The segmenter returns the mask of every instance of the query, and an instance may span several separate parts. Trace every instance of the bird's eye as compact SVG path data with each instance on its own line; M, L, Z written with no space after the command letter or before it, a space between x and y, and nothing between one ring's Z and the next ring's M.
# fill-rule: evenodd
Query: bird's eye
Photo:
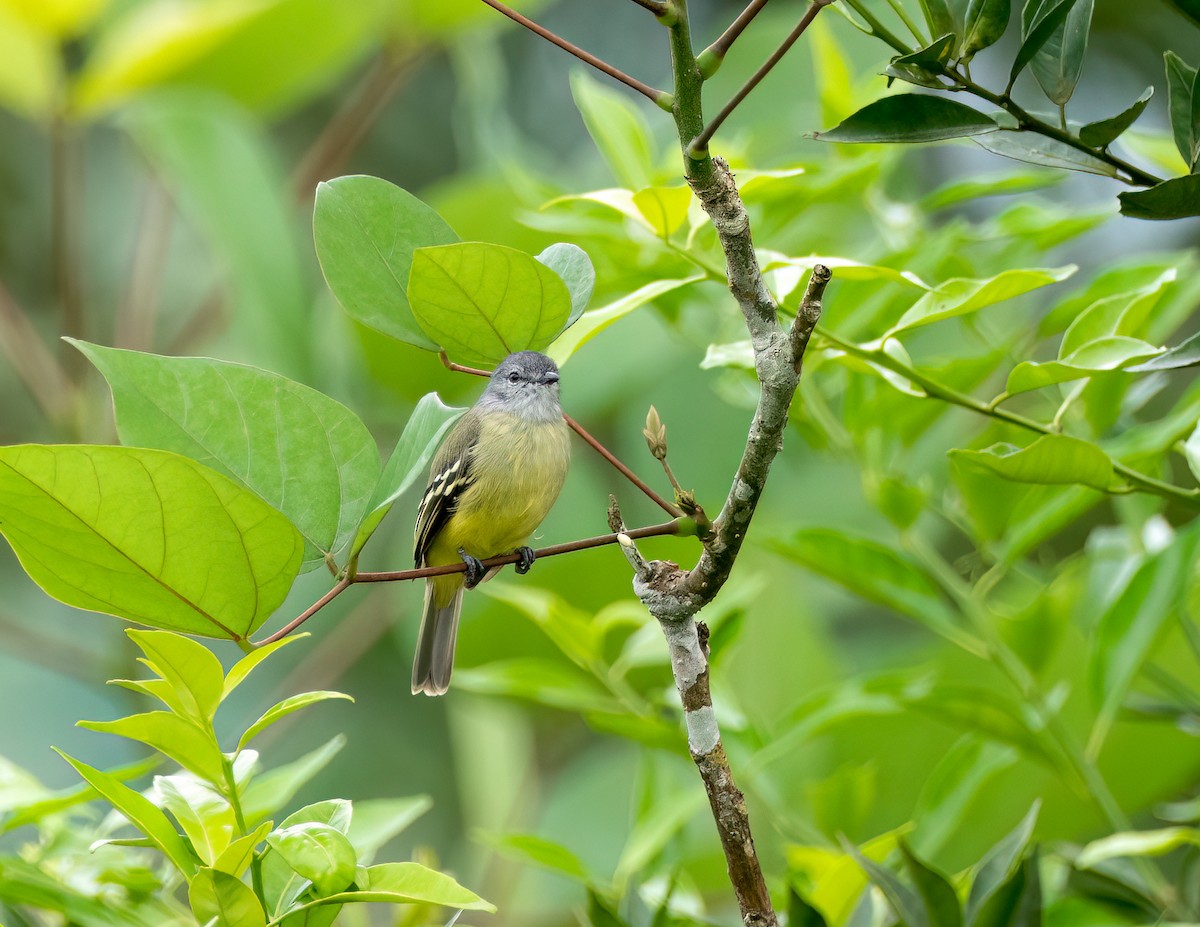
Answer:
M509 374L508 378L511 383L516 383L520 380L520 376L518 372L514 371Z

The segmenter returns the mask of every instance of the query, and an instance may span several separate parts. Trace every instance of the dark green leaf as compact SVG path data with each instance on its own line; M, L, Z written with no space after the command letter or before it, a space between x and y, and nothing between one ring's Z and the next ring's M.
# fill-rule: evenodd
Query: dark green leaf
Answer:
M434 210L404 190L382 179L368 176L346 176L318 185L313 220L313 233L317 256L330 290L350 315L365 325L404 342L430 350L438 347L414 320L408 297L410 270L415 248L458 242L458 236Z
M1042 44L1032 59L1031 68L1039 84L1049 99L1061 107L1071 98L1083 67L1095 0L1078 0L1070 10L1066 18L1041 39ZM1035 37L1042 23L1054 16L1060 4L1060 0L1026 0L1022 17L1023 33L1027 41Z
M278 512L231 480L185 457L159 450L85 445L58 446L28 445L0 448L0 526L28 573L48 594L79 608L107 613L150 626L213 637L242 639L259 627L285 598L299 567L304 543L294 527Z
M976 911L968 927L1042 927L1043 917L1043 908L1037 848L1034 848L1008 880L983 902Z
M1108 489L1114 481L1112 461L1105 452L1095 445L1081 439L1059 434L1042 435L1031 444L1022 449L1007 443L993 445L981 451L956 449L947 452L952 461L978 468L1014 482L1046 484L1080 484L1102 490Z
M885 72L890 77L896 77L918 85L938 89L944 89L946 85L941 77L942 67L948 63L952 55L956 39L953 34L943 34L933 42L915 52L893 58Z
M940 36L956 33L954 18L947 0L919 0L931 36Z
M1001 892L1019 871L1037 821L1040 802L1036 802L1017 827L991 848L981 861L973 879L966 905L966 924L970 927L985 927L980 921L980 915L996 895Z
M1113 142L1137 120L1145 109L1154 93L1154 86L1149 86L1133 104L1116 116L1086 124L1079 131L1079 138L1085 144L1094 148L1104 148Z
M523 252L498 245L471 242L418 249L413 256L409 292L414 317L433 343L447 352L456 361L469 365L493 367L511 352L545 349L563 328L572 311L571 297L564 282L553 270Z
M1168 105L1173 135L1177 149L1190 170L1195 167L1200 146L1200 99L1196 93L1197 68L1190 66L1174 52L1168 50L1164 54L1168 92Z
M1198 26L1200 26L1200 0L1168 0L1166 1L1176 8L1179 12L1188 17Z
M1190 217L1200 215L1200 174L1190 174L1185 176L1167 180L1145 190L1120 193L1121 213L1132 218L1154 220L1166 220Z
M197 871L197 861L185 842L176 831L165 814L142 795L126 786L108 774L85 764L56 749L59 754L102 796L106 799L140 831L153 841L180 871L189 878Z
M1159 370L1181 369L1200 365L1200 334L1197 334L1173 348L1158 356L1137 365L1127 368L1131 372L1149 372Z
M1057 0L1056 5L1050 8L1046 14L1037 18L1032 29L1026 32L1011 69L1008 87L1010 91L1020 73L1042 49L1053 34L1060 29L1077 0Z
M201 924L215 923L216 927L259 927L266 924L266 917L261 904L251 889L240 880L225 872L202 867L191 882L188 894L193 913Z
M823 141L850 143L917 143L980 135L996 131L1000 126L991 118L965 105L941 96L918 94L896 94L873 102L847 118L834 128L812 136Z
M996 154L1017 160L1050 167L1116 177L1116 168L1101 159L1075 149L1065 143L1030 132L1015 130L1003 130L986 136L974 138L975 143Z
M315 390L267 370L205 358L178 358L109 348L71 340L102 372L112 389L118 429L124 445L159 448L188 456L237 480L287 516L306 538L306 569L322 566L326 556L339 552L352 537L381 472L377 447L365 425L350 409Z
M969 59L977 52L994 44L1000 39L1006 30L1010 19L1010 0L967 0L964 22L962 57Z
M602 897L593 889L589 887L588 892L587 922L590 927L630 927L614 910L609 901Z
M910 888L901 882L895 873L864 856L854 845L843 838L842 842L844 850L851 855L867 875L870 880L884 895L900 920L907 927L932 927L920 897Z
M819 910L814 907L794 888L789 888L788 913L788 927L827 927L827 922Z
M564 325L564 329L573 324L586 309L594 288L595 272L591 261L586 252L577 246L569 243L557 243L549 246L538 255L536 259L557 273L567 288L570 295L571 305L570 313ZM690 189L684 188L690 197Z

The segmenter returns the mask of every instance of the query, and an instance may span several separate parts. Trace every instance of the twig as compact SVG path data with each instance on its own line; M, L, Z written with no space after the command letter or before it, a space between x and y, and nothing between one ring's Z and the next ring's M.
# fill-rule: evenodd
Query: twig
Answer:
M563 417L567 424L590 446L665 512L674 517L680 517L685 514L680 508L662 498L575 420L564 412ZM444 366L453 371L484 377L491 377L491 371L457 364L451 361L443 350L438 354Z
M151 176L147 186L138 235L124 298L118 308L115 322L114 343L118 347L144 351L153 349L159 286L170 238L172 213L170 195L158 178Z
M821 315L823 294L832 276L831 270L823 264L816 264L813 268L799 309L793 323L790 333L793 367L797 375L801 374L803 360L809 341Z
M72 388L67 374L28 317L5 287L0 282L0 347L37 404L50 419L59 422L65 421L70 412Z
M396 582L464 572L468 568L464 562L398 571L359 572L345 576L316 602L280 630L259 641L252 642L254 646L264 646L288 636L352 585L361 583ZM613 533L560 544L535 550L535 557L540 559L617 543L619 539L617 533ZM628 537L638 538L686 534L686 525L678 520L628 531ZM522 558L517 552L482 560L484 567L490 568L519 562Z
M348 101L339 108L297 163L292 175L293 196L298 203L307 204L313 197L317 184L337 171L362 141L382 111L407 78L428 56L422 49L401 57L385 50L368 70Z
M561 48L581 60L645 96L661 107L671 96L632 77L543 27L497 0L481 0L486 4L544 39Z
M713 75L723 60L729 49L745 29L766 4L769 0L752 0L724 33L696 58L706 78Z
M746 97L776 65L800 37L822 8L830 4L834 0L811 0L809 7L798 24L775 51L743 85L734 95L718 114L689 145L688 154L692 156L707 149L708 142L726 119Z
M668 12L669 8L666 0L633 0L631 1L653 13L657 17L662 17Z

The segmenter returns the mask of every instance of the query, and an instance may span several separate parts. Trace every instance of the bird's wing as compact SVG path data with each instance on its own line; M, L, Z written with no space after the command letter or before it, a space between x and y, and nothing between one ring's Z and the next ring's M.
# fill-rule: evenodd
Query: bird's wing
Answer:
M435 456L431 469L431 478L419 506L415 532L414 553L415 563L418 568L424 565L425 556L438 532L456 509L460 496L474 482L471 467L474 447L479 437L480 430L478 416L470 409L453 427Z

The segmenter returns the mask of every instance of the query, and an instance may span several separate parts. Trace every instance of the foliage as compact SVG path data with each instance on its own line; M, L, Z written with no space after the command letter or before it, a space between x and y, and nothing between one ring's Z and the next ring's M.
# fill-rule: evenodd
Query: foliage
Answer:
M1064 109L1103 47L1088 39L1092 2L896 1L916 48L881 20L880 4L838 0L809 33L816 76L790 71L800 104L764 90L736 114L747 127L712 142L734 165L772 293L793 313L816 262L834 269L825 318L810 347L781 465L732 584L706 615L721 729L751 806L773 893L795 924L1142 924L1200 919L1197 784L1196 512L1200 490L1194 252L1139 250L1131 217L1182 218L1196 214L1196 70L1171 51L1153 86L1120 112L1072 123ZM5 434L48 442L0 448L0 527L31 578L68 606L244 644L276 613L300 610L365 557L407 566L406 498L457 411L429 390L436 348L461 364L491 365L513 348L543 348L563 366L566 405L633 460L646 405L665 410L674 469L711 506L724 491L755 387L751 346L732 317L716 233L681 181L663 115L577 71L569 95L599 159L554 157L504 105L500 48L477 4L363 4L352 15L315 0L193 6L172 20L162 4L63 4L57 20L1 0L0 90L11 121L128 137L148 191L143 249L165 225L202 254L201 271L160 256L167 296L147 336L144 304L64 332L109 382L121 447L110 447L94 387L3 313L10 363L35 399L11 411ZM416 708L374 713L353 769L372 768L371 789L412 791L385 744L400 743L448 810L432 839L460 860L482 851L496 868L479 887L513 922L558 922L572 904L593 924L691 924L728 917L722 865L687 761L661 639L627 598L620 557L548 562L526 580L490 583L469 602L457 704L431 729ZM142 793L128 786L145 768L100 769L72 760L88 786L55 793L13 764L0 777L6 831L36 823L39 837L0 857L0 892L10 927L55 911L72 923L311 922L353 902L410 900L481 909L481 899L418 863L373 864L373 853L425 804L411 798L314 802L274 823L305 782L334 760L340 740L264 773L248 741L328 691L286 696L236 739L217 737L215 709L272 645L251 652L225 676L207 648L163 631L131 631L159 678L122 682L166 707L87 726L135 738L180 767ZM387 78L438 48L462 93L457 123L483 133L457 173L417 194L366 173L317 175L311 256L294 231L308 216L284 192L281 115L303 122L377 41ZM582 464L547 533L590 534L612 486ZM878 145L958 138L1037 165L973 174L946 151ZM777 42L785 23L767 15L728 55L712 86ZM1133 182L1115 217L1109 187L1057 187L1064 168ZM886 75L922 89L882 96L877 41L864 46L846 22L892 47ZM214 283L228 322L187 314ZM387 652L383 690L412 647L407 637ZM1033 84L1061 113L1038 116L1023 95ZM827 146L786 139L783 124L813 129ZM39 292L4 255L13 293ZM100 795L121 813L97 819L84 804ZM1170 132L1139 132L1160 107ZM343 319L317 286L316 260ZM262 37L291 34L287 55ZM385 410L412 405L406 427ZM83 64L58 57L65 38ZM351 169L392 171L365 157ZM23 597L31 615L54 605Z

